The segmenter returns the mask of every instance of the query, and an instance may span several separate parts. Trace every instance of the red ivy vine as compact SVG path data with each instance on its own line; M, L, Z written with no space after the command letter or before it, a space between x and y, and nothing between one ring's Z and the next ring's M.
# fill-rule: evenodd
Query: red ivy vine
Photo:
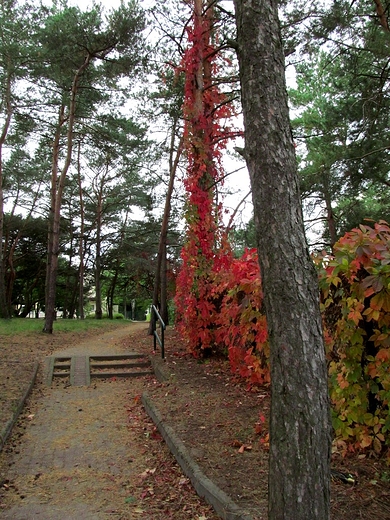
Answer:
M188 340L190 348L194 353L200 355L215 345L214 336L214 316L217 303L211 294L216 274L222 269L228 269L233 258L222 225L221 212L222 206L216 202L216 184L222 182L224 172L221 163L221 153L230 134L230 130L223 127L221 121L232 116L232 108L225 96L212 81L218 70L216 49L212 41L213 15L212 4L208 5L202 0L194 0L192 21L187 27L187 33L189 46L183 57L181 69L185 74L184 116L185 120L184 134L186 155L188 164L186 178L184 182L187 195L186 212L187 231L186 242L181 254L182 266L177 279L176 303L177 323L180 330Z

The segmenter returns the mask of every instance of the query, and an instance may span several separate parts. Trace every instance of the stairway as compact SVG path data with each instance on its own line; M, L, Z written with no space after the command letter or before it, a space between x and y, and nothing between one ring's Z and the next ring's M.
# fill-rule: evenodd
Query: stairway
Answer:
M122 354L90 355L56 356L49 356L46 361L46 385L51 386L53 382L60 380L73 386L89 386L92 378L104 378L108 379L137 377L154 374L149 361L145 355L134 353L124 353Z

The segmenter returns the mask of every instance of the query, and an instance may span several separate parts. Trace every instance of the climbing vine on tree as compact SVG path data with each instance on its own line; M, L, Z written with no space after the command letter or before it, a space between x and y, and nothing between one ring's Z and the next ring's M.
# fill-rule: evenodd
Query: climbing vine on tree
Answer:
M215 340L218 345L223 345L227 351L232 371L245 379L250 386L263 384L270 382L268 337L266 319L262 307L263 297L258 259L256 249L245 250L241 258L232 260L228 271L220 271L215 288L221 299L220 309L215 318Z
M228 270L232 259L232 254L222 224L221 214L222 206L217 200L217 184L222 181L224 172L221 163L221 152L224 148L226 141L232 134L231 130L220 123L231 117L233 109L226 96L213 81L218 71L218 55L215 44L213 3L200 0L193 0L193 16L187 27L188 48L184 54L180 70L185 74L185 90L183 111L185 120L184 140L188 166L184 183L187 195L186 214L187 229L186 242L181 254L182 260L182 267L177 280L176 307L178 328L188 340L190 349L201 356L215 347L214 330L214 316L219 303L212 293L215 278L221 269Z

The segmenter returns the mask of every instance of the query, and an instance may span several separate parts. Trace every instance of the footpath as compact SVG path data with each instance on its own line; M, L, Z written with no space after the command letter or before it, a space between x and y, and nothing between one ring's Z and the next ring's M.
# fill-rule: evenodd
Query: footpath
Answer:
M97 340L81 343L76 347L55 352L40 369L31 394L0 456L0 518L4 520L96 520L114 518L124 520L138 518L145 520L174 519L208 520L225 519L250 519L216 486L202 473L186 451L179 438L160 418L158 409L145 392L149 385L156 384L155 372L159 378L165 377L158 362L153 369L141 364L138 377L90 377L92 371L108 371L103 362L108 362L111 370L120 372L121 356L116 357L120 335L128 335L128 329L121 329L115 332L103 333ZM167 446L182 466L184 472L173 462ZM194 489L207 500L208 504L196 495Z

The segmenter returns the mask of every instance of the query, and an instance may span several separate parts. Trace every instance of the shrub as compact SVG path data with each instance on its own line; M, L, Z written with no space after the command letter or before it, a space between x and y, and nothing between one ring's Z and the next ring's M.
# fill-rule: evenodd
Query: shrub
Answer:
M390 446L390 438L388 434L390 427L389 403L390 399L390 229L387 223L382 221L372 226L362 225L343 236L335 246L333 256L324 255L316 259L319 271L322 310L329 371L330 393L333 406L333 424L336 436L345 450L358 448L368 448L378 454L384 451L385 446Z

